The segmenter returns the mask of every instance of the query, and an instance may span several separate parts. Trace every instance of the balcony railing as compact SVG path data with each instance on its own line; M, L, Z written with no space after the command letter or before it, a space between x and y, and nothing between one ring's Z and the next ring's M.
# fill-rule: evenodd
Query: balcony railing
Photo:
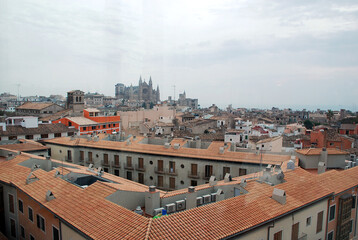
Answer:
M155 167L155 173L160 174L164 174L164 168L161 168Z
M170 169L166 169L165 173L166 171L166 174L170 175L177 176L178 174L176 170L177 169L169 168Z
M72 162L72 158L70 156L70 158L67 156L65 156L65 161L70 162Z
M144 172L145 171L145 167L143 165L141 166L137 164L135 166L135 170Z
M101 160L101 165L104 166L110 166L110 164L108 160L107 161L103 160Z
M130 165L126 163L125 162L124 167L125 169L129 170L133 170L134 168L132 164Z
M199 179L200 177L200 172L197 171L197 172L188 171L188 177L190 178Z
M119 162L115 163L117 162L112 162L111 165L113 168L121 168L121 163Z

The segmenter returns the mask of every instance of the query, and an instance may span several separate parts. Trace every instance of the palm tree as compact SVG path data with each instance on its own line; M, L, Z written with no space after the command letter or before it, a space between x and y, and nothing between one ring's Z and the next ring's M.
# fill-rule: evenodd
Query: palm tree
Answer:
M330 124L332 119L334 116L334 115L333 111L329 109L326 114L326 116L328 120L329 124Z

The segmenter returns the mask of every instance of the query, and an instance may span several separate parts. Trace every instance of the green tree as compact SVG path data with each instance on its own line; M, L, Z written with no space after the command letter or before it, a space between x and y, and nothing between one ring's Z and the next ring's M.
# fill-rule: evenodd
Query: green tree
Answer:
M326 116L328 120L329 123L331 123L331 121L334 116L334 115L333 111L329 109L326 114Z
M313 122L312 122L309 120L305 120L304 123L304 127L305 125L306 129L312 129L314 125Z

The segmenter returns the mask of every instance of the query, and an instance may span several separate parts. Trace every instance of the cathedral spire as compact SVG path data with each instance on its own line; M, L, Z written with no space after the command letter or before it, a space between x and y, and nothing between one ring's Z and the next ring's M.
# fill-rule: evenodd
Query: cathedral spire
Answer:
M143 84L142 83L142 79L140 74L139 85Z
M151 87L152 85L152 80L150 75L149 84Z

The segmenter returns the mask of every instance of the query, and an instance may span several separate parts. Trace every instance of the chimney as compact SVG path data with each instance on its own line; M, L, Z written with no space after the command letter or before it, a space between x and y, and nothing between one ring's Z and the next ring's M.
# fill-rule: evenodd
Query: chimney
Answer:
M197 192L195 191L195 187L191 186L189 188L188 186L188 191L186 195L186 210L193 208L195 208L197 205Z
M46 156L46 162L45 166L46 164L46 169L47 171L51 171L52 169L52 162L50 156Z
M53 193L51 192L53 191L48 190L46 194L46 199L47 201L51 201L51 200L55 199L55 197Z
M225 154L224 153L225 148L224 147L220 147L219 149L219 153L221 154Z
M326 167L328 166L328 153L326 148L322 148L320 159L320 162L324 162Z
M318 165L318 169L317 173L320 174L325 172L326 170L326 166L324 162L319 162Z
M272 196L272 199L276 200L278 202L283 205L286 203L286 195L285 191L277 188L274 188Z
M166 149L169 149L171 145L170 143L166 142L164 145Z
M228 182L232 181L232 178L230 173L226 173L224 178L224 182Z
M156 187L154 186L150 186L148 191L145 192L145 210L146 214L153 216L154 214L154 209L159 208L160 208L160 196L159 191L156 191Z
M180 144L179 143L175 143L174 145L174 149L179 149L180 148Z

